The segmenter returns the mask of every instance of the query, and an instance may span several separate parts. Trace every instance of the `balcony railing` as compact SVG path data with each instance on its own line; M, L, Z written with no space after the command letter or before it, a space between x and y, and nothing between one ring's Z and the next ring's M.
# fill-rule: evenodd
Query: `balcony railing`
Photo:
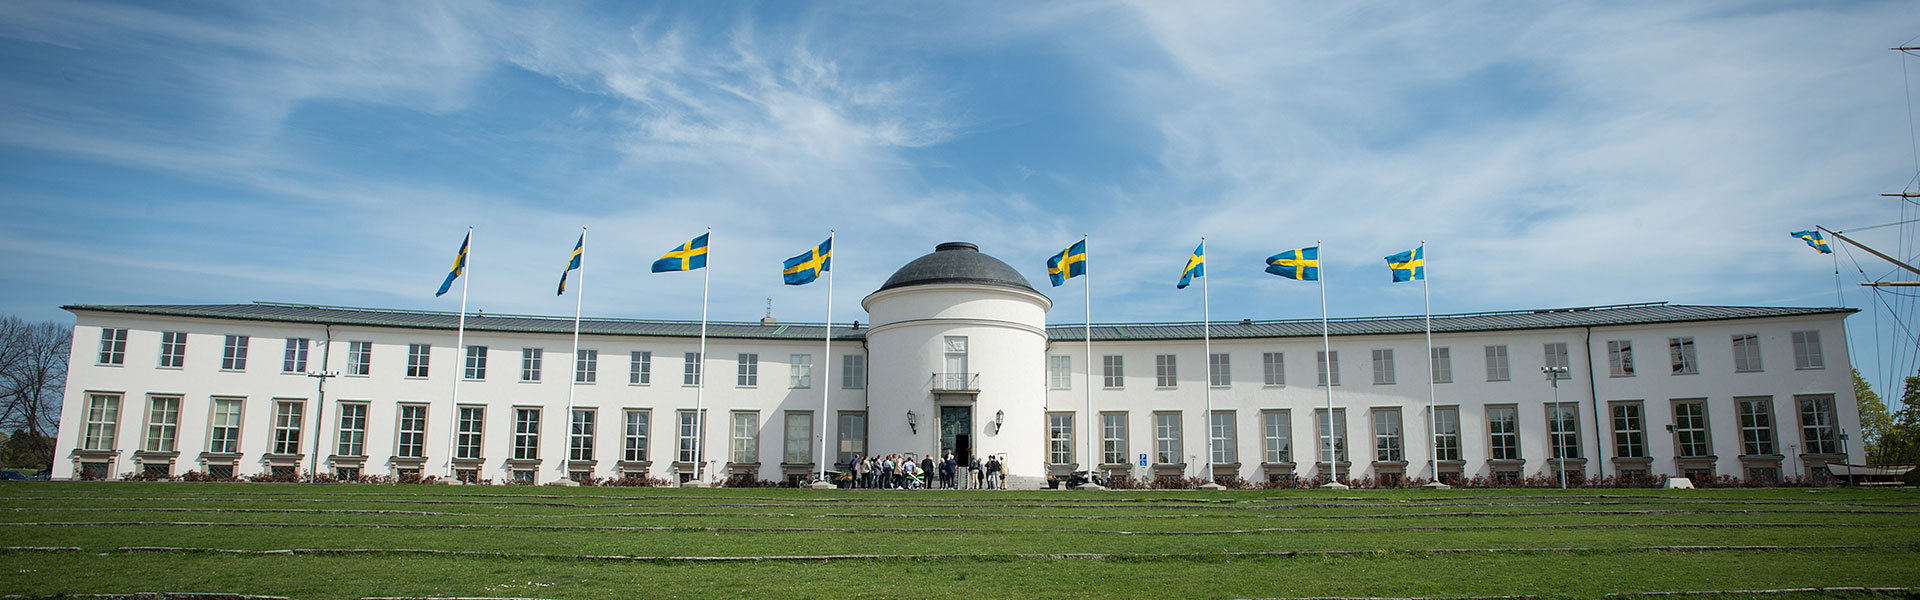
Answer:
M933 373L931 380L931 386L934 391L941 392L979 392L979 373Z

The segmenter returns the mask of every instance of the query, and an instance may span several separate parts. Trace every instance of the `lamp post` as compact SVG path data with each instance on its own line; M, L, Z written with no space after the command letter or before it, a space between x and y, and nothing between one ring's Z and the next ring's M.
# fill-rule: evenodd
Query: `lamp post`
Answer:
M1564 445L1554 432L1549 431L1550 441L1553 447L1552 455L1558 462L1558 469L1560 488L1565 490L1567 486L1565 463L1566 459ZM1558 381L1570 371L1567 366L1542 367L1542 373L1546 375L1552 384L1553 390L1553 406L1557 407L1559 403L1558 396ZM1550 414L1550 421L1558 426L1557 418Z

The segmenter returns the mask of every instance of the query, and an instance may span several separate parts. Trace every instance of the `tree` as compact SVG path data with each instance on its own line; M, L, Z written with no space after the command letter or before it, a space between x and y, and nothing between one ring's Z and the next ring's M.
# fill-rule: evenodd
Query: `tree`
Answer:
M52 440L57 431L71 349L72 327L53 322L29 323L15 316L0 317L0 431L28 432L29 447L21 450L15 459L28 461L31 466L46 467L51 465L54 455Z
M1874 459L1882 443L1892 426L1892 419L1884 402L1861 375L1857 369L1852 369L1853 381L1860 417L1860 429L1869 463L1881 462Z

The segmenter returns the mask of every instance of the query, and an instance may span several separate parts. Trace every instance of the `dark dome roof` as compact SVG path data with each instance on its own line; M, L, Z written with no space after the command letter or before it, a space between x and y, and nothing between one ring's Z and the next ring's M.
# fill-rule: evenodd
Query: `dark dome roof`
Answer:
M938 245L935 251L911 261L893 274L878 291L910 286L941 283L962 283L1010 287L1037 293L1019 272L1000 260L980 252L977 245L967 242L946 242Z

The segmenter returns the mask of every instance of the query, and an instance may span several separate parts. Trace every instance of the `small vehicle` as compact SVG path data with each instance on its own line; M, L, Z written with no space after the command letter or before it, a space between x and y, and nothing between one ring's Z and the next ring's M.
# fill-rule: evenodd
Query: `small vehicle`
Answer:
M1111 482L1109 477L1101 473L1093 471L1074 471L1069 476L1067 480L1067 485L1068 489L1077 488L1090 483L1104 487L1110 487Z
M28 476L17 471L9 470L0 470L0 480L7 481L20 481L29 480Z

